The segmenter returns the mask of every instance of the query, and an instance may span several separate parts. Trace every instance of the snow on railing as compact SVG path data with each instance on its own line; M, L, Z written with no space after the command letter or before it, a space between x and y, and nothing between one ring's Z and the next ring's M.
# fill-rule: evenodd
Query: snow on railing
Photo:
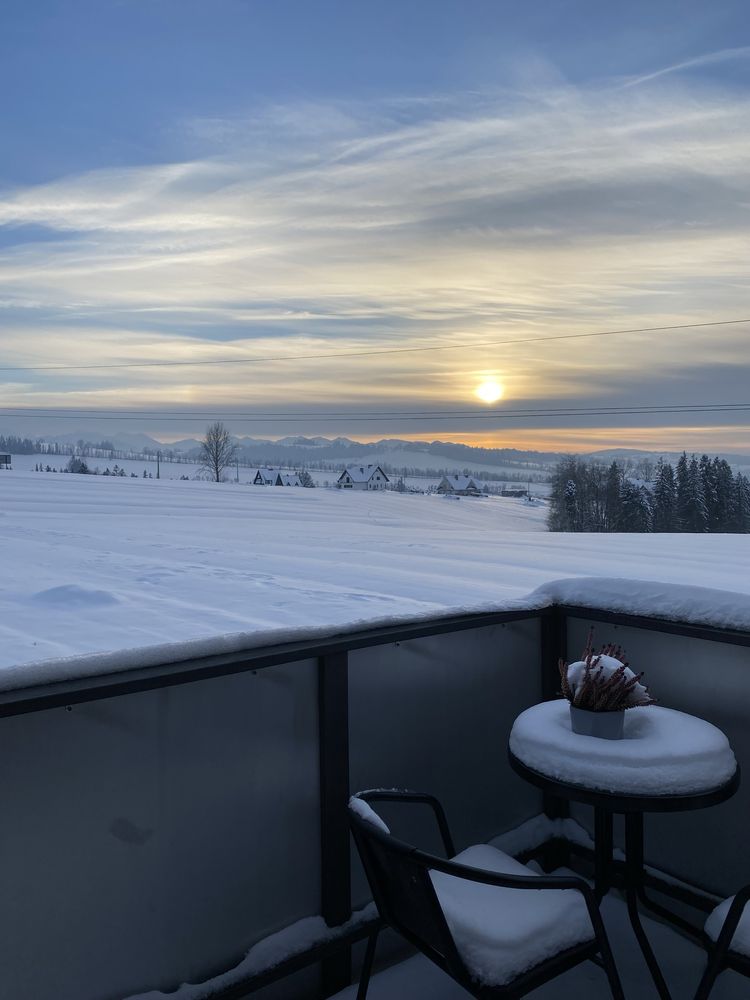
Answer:
M321 916L306 917L253 945L242 960L232 969L204 982L196 984L184 983L177 989L169 992L151 991L131 996L124 1000L205 1000L230 987L248 980L253 976L269 971L297 956L342 937L348 932L377 917L377 910L374 903L370 903L353 914L349 921L337 927L329 927Z
M744 631L750 630L750 595L733 591L678 584L671 584L623 578L577 577L551 581L539 587L529 596L533 603L542 602L546 605L576 606L631 615L658 618L680 623Z
M204 658L251 651L294 643L303 644L356 636L363 631L425 625L437 619L449 619L454 616L534 612L557 605L582 607L603 611L668 620L677 623L750 632L750 594L692 586L622 578L572 577L546 583L524 597L500 602L435 608L416 615L364 618L337 625L302 626L240 632L190 640L24 663L0 668L0 692L151 668Z

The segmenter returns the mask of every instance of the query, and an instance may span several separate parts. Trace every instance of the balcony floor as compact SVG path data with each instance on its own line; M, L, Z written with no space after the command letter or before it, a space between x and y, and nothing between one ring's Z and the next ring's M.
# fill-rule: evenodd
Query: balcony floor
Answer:
M368 1000L464 1000L469 995L426 959L418 955L374 975L368 993ZM611 895L603 902L602 910L626 997L641 1000L658 1000L658 996L635 940L627 915L625 904L619 896ZM696 946L664 925L644 917L643 923L675 1000L691 1000L705 965L705 954ZM528 995L535 1000L605 1000L610 996L603 971L588 961ZM711 1000L746 1000L750 995L750 980L731 971L725 971L718 980L711 995ZM355 1000L356 985L337 995L336 1000Z

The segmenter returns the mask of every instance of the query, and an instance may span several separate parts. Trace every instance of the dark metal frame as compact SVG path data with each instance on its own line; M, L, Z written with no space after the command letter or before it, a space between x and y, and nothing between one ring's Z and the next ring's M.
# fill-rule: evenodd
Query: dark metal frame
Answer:
M439 828L448 861L422 851L381 830L350 808L349 817L353 834L381 919L479 1000L516 1000L586 960L597 960L606 974L613 1000L624 1000L624 994L594 893L586 881L575 876L516 876L481 870L450 860L456 853L444 811L439 801L431 795L409 791L374 790L357 794L365 803L386 802L421 804L431 807ZM533 891L576 890L584 897L594 934L592 941L563 951L535 966L505 985L489 987L478 983L472 976L457 948L430 877L430 871L438 871L463 880L510 889ZM372 969L379 927L370 935L356 1000L365 1000ZM400 907L391 903L394 896L402 898L406 886L411 919L407 919Z
M555 605L547 608L442 616L356 631L346 631L329 636L165 663L159 661L137 668L0 692L0 718L54 709L273 667L315 658L318 664L318 677L321 831L322 914L330 926L339 926L351 917L349 850L343 848L345 831L348 839L348 651L455 632L531 620L540 621L540 678L542 698L549 699L558 695L557 657L565 650L567 617L575 617L742 646L750 647L750 633L575 606ZM328 996L349 984L351 945L369 936L378 925L374 920L343 931L336 939L293 956L274 967L218 992L213 1000L239 1000L306 967L322 963L322 996ZM548 871L568 863L571 855L580 854L582 849L556 837L537 852ZM555 794L543 793L544 810L551 818L568 816L568 803ZM643 882L679 899L676 887L647 875ZM612 875L619 878L621 864L613 862Z
M695 996L695 1000L707 1000L716 980L723 970L730 968L750 978L750 958L730 949L735 932L743 914L745 906L750 900L750 885L747 885L736 894L730 906L718 937L714 943L704 934L704 943L708 953L707 965Z
M671 995L640 919L639 904L699 939L700 931L679 915L651 900L646 894L644 880L644 842L643 815L648 812L676 812L707 808L725 801L735 794L741 781L739 765L733 776L721 786L704 793L672 795L635 795L612 793L557 780L530 768L517 758L509 748L508 755L511 768L521 777L547 794L593 806L595 814L595 870L594 889L597 900L601 900L615 883L612 854L613 848L613 815L623 815L625 820L625 851L624 878L619 882L624 889L630 922L661 1000L671 1000Z

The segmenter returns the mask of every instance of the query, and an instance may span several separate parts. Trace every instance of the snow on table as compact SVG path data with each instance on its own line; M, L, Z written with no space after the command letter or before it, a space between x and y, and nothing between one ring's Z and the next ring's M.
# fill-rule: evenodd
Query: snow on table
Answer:
M726 736L717 728L704 720L670 709L654 706L629 709L625 714L624 739L608 740L572 733L568 701L560 699L535 705L518 716L511 731L509 742L511 752L527 767L555 780L611 793L637 795L678 795L708 792L721 786L731 779L736 769L736 761Z

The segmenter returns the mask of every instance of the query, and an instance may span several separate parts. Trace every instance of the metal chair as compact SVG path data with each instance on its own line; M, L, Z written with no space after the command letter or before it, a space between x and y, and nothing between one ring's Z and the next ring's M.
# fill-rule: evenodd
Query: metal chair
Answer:
M515 1000L584 961L590 959L604 968L613 1000L625 999L593 890L579 877L537 876L514 859L489 845L476 845L456 855L443 808L432 795L408 791L374 790L359 793L350 800L349 811L352 832L383 924L392 928L479 1000ZM369 804L385 801L426 805L433 811L448 860L429 854L395 838ZM369 937L356 1000L366 1000L379 930Z
M750 884L734 896L721 902L708 917L705 924L704 933L708 955L707 965L695 996L695 1000L707 1000L718 976L726 969L732 969L750 978L750 911L745 915L745 908L750 899Z

